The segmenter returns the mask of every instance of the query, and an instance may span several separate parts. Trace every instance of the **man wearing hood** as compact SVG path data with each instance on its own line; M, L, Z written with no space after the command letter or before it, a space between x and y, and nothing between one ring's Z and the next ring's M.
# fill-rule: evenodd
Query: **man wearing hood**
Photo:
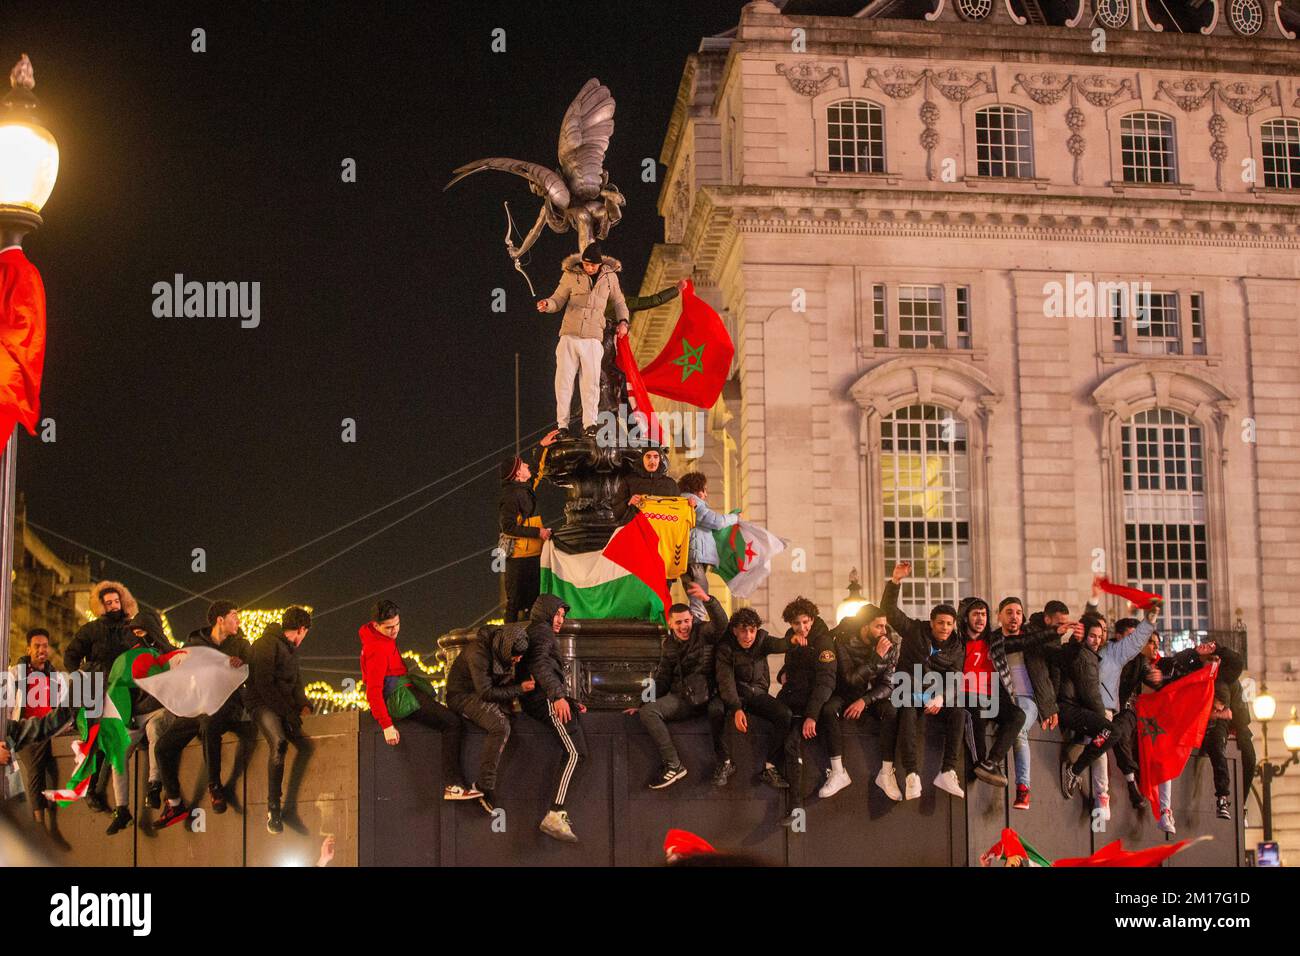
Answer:
M161 807L162 776L157 754L157 744L174 719L156 699L141 689L132 690L132 723L144 738L147 769L146 806L156 810ZM128 628L139 646L147 646L161 654L176 650L165 634L160 616L156 610L146 608L141 610L129 621Z
M982 598L972 597L962 600L959 612L959 633L964 645L963 677L967 711L972 733L972 755L975 759L974 774L981 780L994 786L1007 787L1007 778L1002 772L1007 754L1025 723L1025 713L1014 703L1014 685L1007 659L1007 640L1002 634L995 648L988 628L989 606ZM991 719L996 727L991 747L987 740L987 724Z
M804 754L805 742L815 738L824 707L834 692L837 676L837 662L830 630L819 614L818 606L800 595L784 608L782 618L789 626L784 638L789 646L778 681L782 686L777 698L792 712L792 722L788 733L792 738L795 757L792 781L795 807L799 807L807 794L805 783L807 761ZM782 822L792 825L795 819L793 812Z
M603 256L599 242L593 241L579 255L571 255L562 262L563 274L554 292L537 303L538 311L544 313L564 312L556 354L557 364L555 383L558 427L565 436L569 434L574 376L579 373L583 433L593 436L597 429L600 393L600 380L606 307L612 303L620 335L626 335L629 313L617 275L622 267L614 258Z
M551 529L542 527L536 499L536 490L545 466L546 450L556 440L558 430L547 434L540 442L543 450L534 475L532 463L516 455L504 462L501 469L502 487L498 508L498 530L504 546L509 543L505 563L506 604L504 619L507 624L526 616L540 590L540 557L543 543L551 536Z
M313 748L311 742L302 732L302 718L312 711L301 679L297 653L311 626L311 615L304 607L292 606L284 610L280 622L268 623L252 648L251 673L244 700L253 721L266 741L268 749L267 774L267 831L272 834L282 833L282 785L288 745L292 740L300 761L310 758Z
M499 626L480 627L473 640L456 656L448 675L446 687L447 706L486 732L478 776L470 788L481 791L480 804L491 814L496 806L495 790L499 763L511 731L508 710L513 702L536 687L533 679L519 680L515 670L528 650L527 622L509 622Z
M522 710L551 729L567 755L559 774L553 800L539 827L543 834L563 842L578 842L565 807L569 788L588 753L580 717L587 709L569 694L567 665L560 653L557 638L569 608L558 596L549 593L540 595L531 610L527 631L528 647L524 661L524 670L534 682L534 688L521 697Z
M897 713L890 700L901 644L896 634L891 634L885 613L878 606L867 604L851 617L845 619L832 631L837 671L835 691L824 706L822 713L831 765L826 782L819 791L819 797L828 798L850 784L851 780L842 765L843 743L842 720L859 720L868 712L880 722L879 743L883 764L874 782L894 801L903 799L894 775L894 763L897 738Z
M936 787L956 797L964 797L956 769L964 726L964 710L956 704L953 682L960 682L964 653L961 640L956 634L957 611L951 605L941 603L932 608L928 622L912 619L897 606L901 581L911 572L911 562L904 561L895 563L890 580L886 582L880 606L902 642L898 669L904 679L895 687L894 702L898 711L899 761L905 774L904 799L914 799L920 796L918 741L923 733L921 712L940 721L943 729L944 745L941 769L933 782ZM935 683L935 677L943 690L937 693L926 690L926 685Z
M718 600L707 595L697 583L686 586L690 599L701 601L708 615L705 621L696 620L687 605L673 604L669 611L669 634L663 641L660 661L652 678L653 696L643 706L623 711L628 715L637 714L659 751L663 767L661 775L649 784L650 789L665 789L688 775L666 724L705 714L708 718L717 762L714 779L723 781L734 771L724 730L725 706L716 693L715 650L717 641L726 634L727 618Z
M715 664L719 692L728 713L727 733L748 733L749 715L756 715L772 724L773 732L759 780L776 789L789 789L789 784L776 765L784 752L787 773L795 772L799 758L797 738L790 733L793 715L788 705L770 695L771 680L768 659L769 654L785 653L790 649L791 639L778 638L761 629L762 620L754 608L744 607L733 613L728 624L727 634L717 645ZM715 776L714 785L725 786L729 773Z
M666 497L680 496L681 492L676 481L668 475L667 455L662 448L650 447L643 451L640 462L632 466L625 477L627 488L629 508L639 507L646 496Z
M214 813L225 813L227 805L221 774L222 738L243 717L243 688L238 688L214 714L195 717L172 716L170 724L162 734L155 748L162 777L166 806L158 822L160 828L167 827L187 818L189 813L182 799L179 778L180 755L187 744L198 735L201 739L205 758L208 793ZM238 667L252 660L252 647L239 631L239 615L237 607L231 601L215 601L207 610L208 625L191 632L184 644L185 649L201 647L215 649L228 656L232 667Z

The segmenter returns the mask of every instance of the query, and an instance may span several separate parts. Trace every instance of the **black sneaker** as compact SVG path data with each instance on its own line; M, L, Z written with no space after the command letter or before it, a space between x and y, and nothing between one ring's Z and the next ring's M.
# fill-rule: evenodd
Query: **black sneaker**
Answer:
M226 812L227 808L227 800L222 787L216 783L208 786L208 792L212 805L213 812L217 814L222 814Z
M146 796L146 806L150 809L156 810L161 808L161 795L162 787L160 782L154 782L149 785Z
M268 832L272 834L279 834L283 832L282 812L279 806L271 804L268 808L266 827Z
M720 788L725 787L729 779L737 771L733 761L727 760L718 765L712 777L712 786Z
M1220 819L1231 819L1230 802L1228 796L1220 796L1216 798L1216 817Z
M991 785L1002 787L1006 787L1008 782L1006 777L998 771L996 767L986 760L976 764L974 768L974 773L976 777L982 781Z
M1148 801L1141 791L1135 780L1129 780L1127 783L1128 794L1133 808L1137 810L1145 810L1149 805Z
M596 424L585 427L582 433L584 437L594 437L598 434L600 426Z
M759 781L777 789L789 789L789 785L779 771L775 766L766 766L759 777Z
M687 776L687 771L685 767L681 766L674 767L665 767L661 776L649 784L649 788L656 790L665 789Z
M161 815L156 822L156 829L162 829L184 821L188 818L189 812L184 803L182 802L176 805L167 804Z
M93 812L100 813L107 813L110 809L104 797L92 790L85 796L85 803Z
M128 828L134 819L126 806L114 808L111 822L106 830L106 835L114 835L122 830Z
M1061 787L1063 795L1067 800L1073 798L1078 792L1081 779L1080 775L1075 773L1071 764L1064 762L1061 766Z

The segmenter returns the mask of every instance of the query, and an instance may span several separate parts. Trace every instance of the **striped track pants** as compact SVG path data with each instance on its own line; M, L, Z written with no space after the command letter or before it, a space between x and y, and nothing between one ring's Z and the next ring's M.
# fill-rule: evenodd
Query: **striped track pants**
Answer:
M566 723L562 723L555 714L554 703L546 701L544 707L533 705L525 708L532 717L542 722L554 732L565 752L566 758L559 775L552 807L559 809L564 807L570 787L582 762L587 756L587 747L576 702L570 700L571 719Z

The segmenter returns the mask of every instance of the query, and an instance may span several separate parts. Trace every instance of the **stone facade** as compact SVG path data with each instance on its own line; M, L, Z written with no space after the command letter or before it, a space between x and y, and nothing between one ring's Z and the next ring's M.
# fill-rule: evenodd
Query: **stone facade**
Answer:
M1094 33L1069 26L1019 26L1003 1L985 23L964 22L950 7L932 21L783 15L771 2L745 6L735 35L707 39L686 65L661 159L666 168L660 203L667 241L653 252L641 289L654 290L687 274L728 323L736 346L734 379L712 412L704 459L715 506L737 507L792 543L752 603L770 621L796 593L814 598L830 616L856 566L868 598L879 593L907 507L946 521L911 523L909 535L951 537L950 547L916 546L917 574L948 578L911 593L916 607L937 596L1020 594L1031 611L1052 597L1082 606L1095 569L1131 582L1126 553L1153 520L1137 474L1147 467L1187 469L1183 554L1192 553L1181 617L1190 631L1246 629L1251 674L1280 701L1270 745L1279 753L1281 724L1298 698L1300 512L1300 176L1287 189L1265 184L1263 138L1300 130L1266 123L1300 118L1300 46L1286 37L1273 9L1258 36L1238 37L1218 19L1209 35L1117 29L1097 52ZM1155 124L1172 133L1173 172L1132 183L1134 137ZM852 172L832 147L829 123L857 109L857 136L884 143ZM1274 791L1283 849L1300 853L1300 795L1294 773ZM633 343L643 365L663 346L677 308L668 305L636 324ZM1139 317L1114 322L1105 283L1134 283L1152 293ZM1010 134L980 128L1027 122L1023 151L979 149ZM905 426L942 438L947 448L902 454ZM938 410L934 421L907 424L919 405ZM1013 179L1004 175L1008 156L1023 162ZM1103 293L1090 309L1083 289Z

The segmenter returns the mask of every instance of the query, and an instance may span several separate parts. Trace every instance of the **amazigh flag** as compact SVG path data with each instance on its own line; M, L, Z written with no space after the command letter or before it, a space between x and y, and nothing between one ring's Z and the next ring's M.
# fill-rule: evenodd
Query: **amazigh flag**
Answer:
M1171 682L1156 692L1138 696L1136 707L1141 787L1148 798L1154 816L1159 817L1157 790L1159 784L1181 775L1192 749L1200 745L1205 733L1213 701L1214 683L1219 665L1215 663L1200 668L1183 678Z
M650 393L705 409L711 408L717 401L729 373L735 348L722 320L710 306L694 294L693 286L688 280L681 296L681 314L662 351L639 373L644 386Z
M1140 610L1145 610L1160 603L1162 599L1160 595L1112 583L1106 577L1101 577L1095 580L1102 591L1124 598Z
M0 446L9 440L16 423L22 423L34 436L39 419L39 402L46 343L46 299L41 276L19 247L0 252Z
M569 605L569 616L575 618L627 618L657 621L665 618L669 603L664 562L660 552L658 536L648 520L638 512L632 521L615 531L603 550L569 555L555 547L553 539L544 543L541 558L540 591L555 594Z
M1030 844L1020 838L1016 831L1010 828L1003 828L1000 840L979 857L980 866L987 867L995 860L1003 860L1005 866L1051 867L1054 863L1038 851Z
M759 525L742 520L729 527L712 531L720 558L716 571L724 580L734 597L748 598L769 575L771 558L783 551L786 545L783 541Z

